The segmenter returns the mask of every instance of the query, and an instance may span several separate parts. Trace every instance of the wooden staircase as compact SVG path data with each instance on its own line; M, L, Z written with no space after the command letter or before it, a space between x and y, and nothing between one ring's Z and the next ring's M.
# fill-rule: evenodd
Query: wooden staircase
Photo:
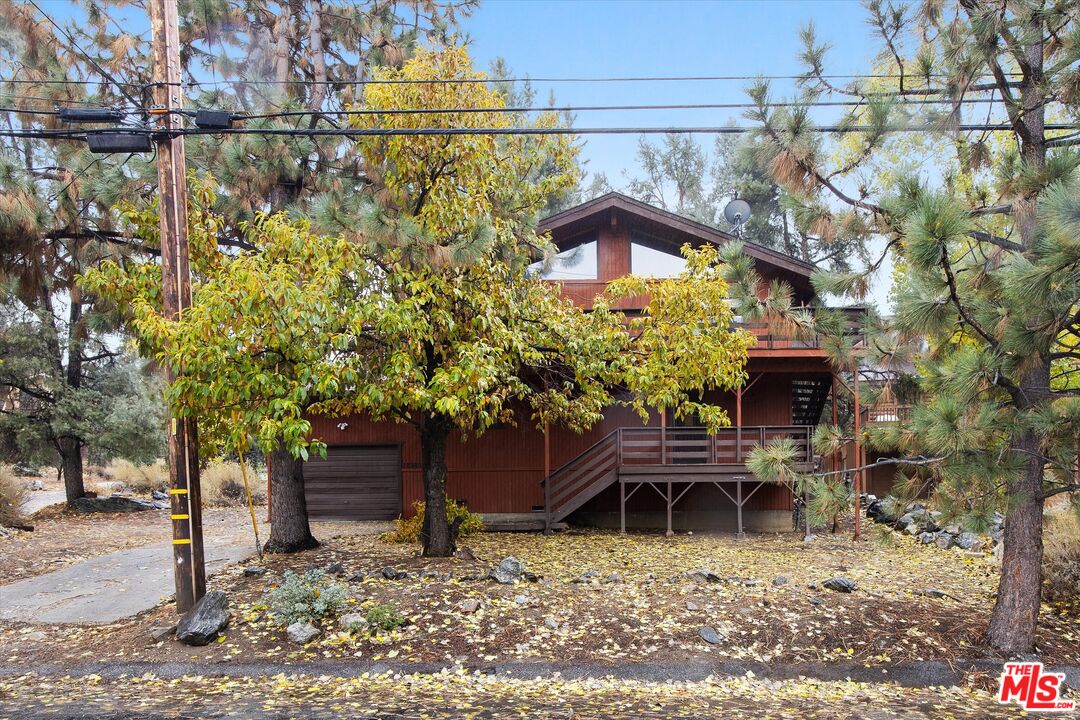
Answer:
M792 380L792 425L812 426L818 423L831 387L831 378L827 376L802 378Z
M549 524L559 522L612 484L617 481L620 452L619 444L620 430L614 430L579 455L551 473L545 484L545 500Z

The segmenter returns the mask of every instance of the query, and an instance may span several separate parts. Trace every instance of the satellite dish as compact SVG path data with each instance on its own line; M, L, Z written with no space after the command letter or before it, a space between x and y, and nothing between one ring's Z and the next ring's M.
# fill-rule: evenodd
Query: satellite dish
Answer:
M751 207L745 200L739 199L734 199L728 203L724 209L724 217L734 227L738 228L749 219L751 212Z

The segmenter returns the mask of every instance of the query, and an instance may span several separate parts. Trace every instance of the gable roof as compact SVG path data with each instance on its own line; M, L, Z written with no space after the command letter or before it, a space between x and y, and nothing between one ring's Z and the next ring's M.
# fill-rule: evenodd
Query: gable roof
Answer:
M589 241L594 230L616 218L623 225L637 232L648 245L677 254L680 247L687 242L698 245L709 243L722 246L738 239L734 235L614 191L543 219L539 224L538 231L551 233L554 244L564 250ZM743 240L744 252L755 260L759 270L766 274L780 273L788 276L797 285L809 286L809 278L815 267L811 264L755 243Z

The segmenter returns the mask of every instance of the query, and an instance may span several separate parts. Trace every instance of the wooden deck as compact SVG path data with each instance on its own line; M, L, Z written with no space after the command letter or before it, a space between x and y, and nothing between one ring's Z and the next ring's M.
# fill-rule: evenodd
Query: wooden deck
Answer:
M695 483L710 483L719 489L736 505L738 534L743 534L742 510L745 504L764 483L748 470L744 462L752 449L779 439L788 439L795 445L800 458L799 469L805 471L813 468L815 460L812 443L813 428L809 426L759 426L727 428L713 434L703 427L622 428L613 431L580 455L551 474L545 483L545 496L548 524L560 521L616 482L620 489L620 525L625 533L626 501L645 487L649 487L660 495L666 504L668 533L672 533L672 510Z

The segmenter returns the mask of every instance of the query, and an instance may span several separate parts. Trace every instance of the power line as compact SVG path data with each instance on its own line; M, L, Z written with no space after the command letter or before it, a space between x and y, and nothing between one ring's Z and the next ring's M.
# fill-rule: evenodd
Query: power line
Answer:
M437 127L417 128L245 128L213 129L185 128L171 133L178 136L225 135L249 135L299 137L377 137L400 136L501 136L667 134L742 134L761 130L763 126L685 126L647 127L573 127L525 128L521 127L441 128ZM160 131L144 128L126 127L122 128L93 128L78 130L30 130L24 131L0 130L0 137L48 139L80 139L96 134L161 135ZM943 132L946 127L922 125L874 127L862 125L829 125L806 128L810 132L829 134L842 134L892 132ZM981 131L1009 131L1011 126L998 124L972 123L958 125L947 129L964 132ZM1080 131L1080 123L1048 123L1044 129L1048 131Z

